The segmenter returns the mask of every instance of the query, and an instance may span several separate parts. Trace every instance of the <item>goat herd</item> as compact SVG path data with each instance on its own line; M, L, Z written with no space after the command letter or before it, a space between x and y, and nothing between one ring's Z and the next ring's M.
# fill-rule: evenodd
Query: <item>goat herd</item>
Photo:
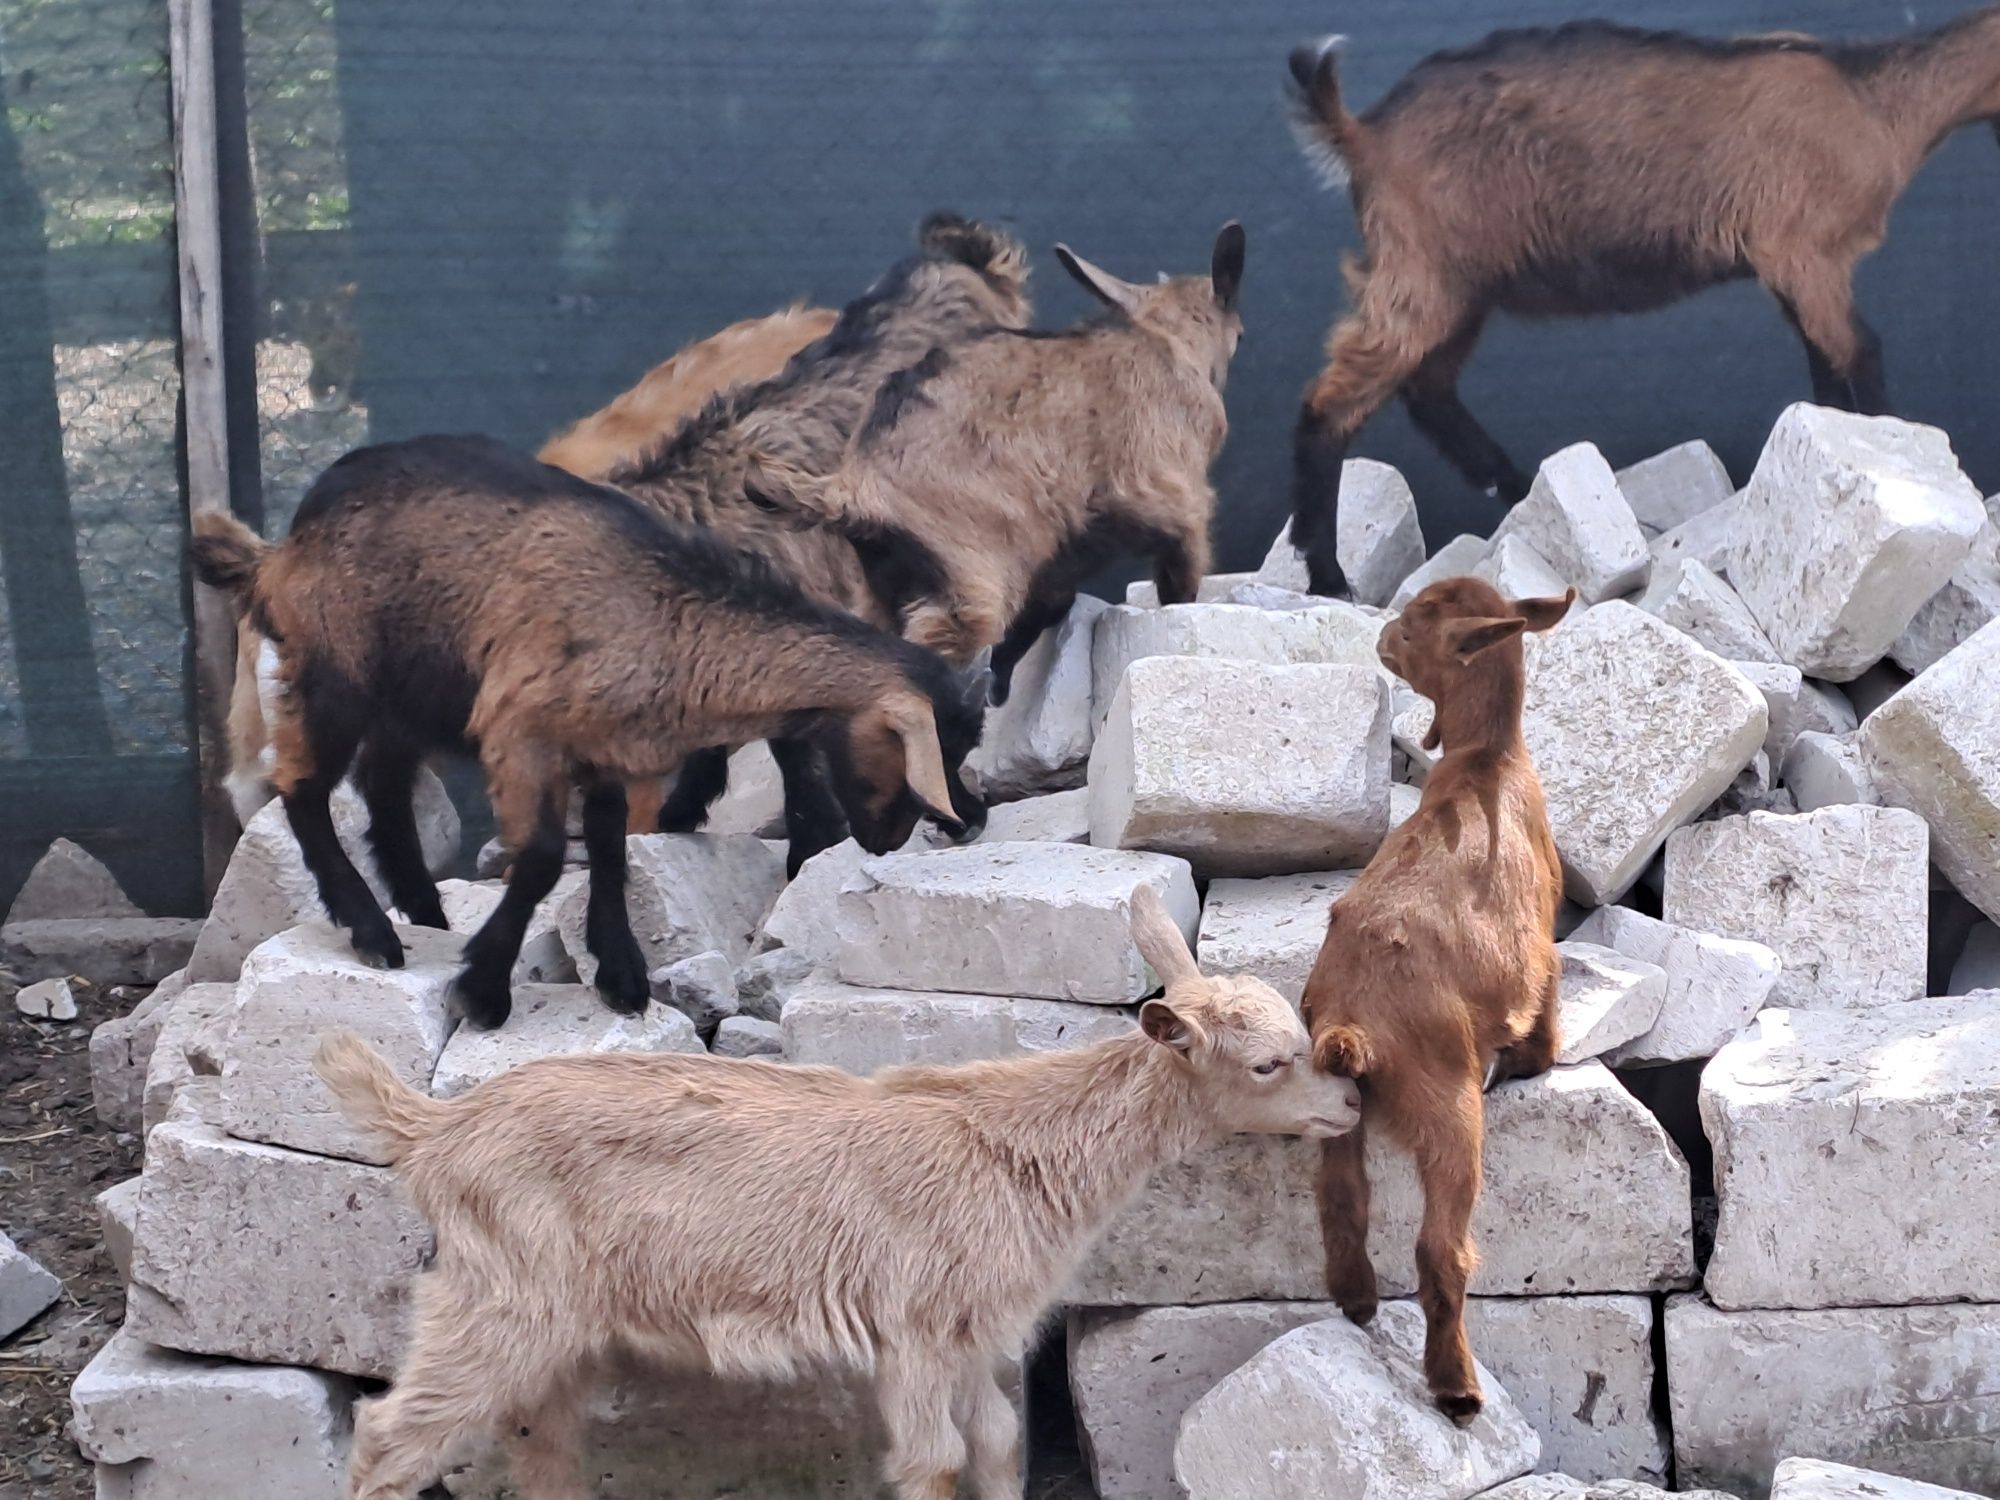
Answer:
M236 603L242 647L231 724L239 808L277 793L331 917L371 962L403 962L394 927L335 836L328 797L351 765L369 814L369 843L396 908L418 925L447 926L416 837L412 780L429 754L477 753L512 862L503 901L467 945L457 996L471 1025L502 1026L526 924L562 871L571 790L580 787L597 987L617 1011L647 1005L647 969L624 909L626 831L698 828L738 745L768 738L783 776L791 868L850 834L873 853L903 845L923 817L968 832L986 816L960 771L1025 650L1070 608L1081 580L1122 549L1149 555L1162 604L1189 600L1207 567L1226 372L1239 338L1244 230L1224 225L1205 273L1131 284L1060 246L1056 255L1107 311L1059 334L1030 332L1025 251L994 226L938 214L920 226L917 251L838 313L792 308L697 343L532 457L481 437L429 437L357 450L325 471L275 546L224 516L197 523L194 568ZM1483 1086L1548 1068L1555 1055L1557 855L1521 732L1523 633L1554 626L1570 598L1509 601L1473 578L1430 586L1381 635L1381 661L1437 706L1423 800L1334 909L1299 1015L1259 980L1205 978L1150 889L1132 901L1135 939L1165 986L1132 1035L1066 1054L856 1078L829 1069L673 1056L556 1058L522 1067L449 1104L416 1093L352 1035L323 1042L318 1066L344 1111L381 1137L438 1237L407 1359L391 1392L361 1409L348 1485L353 1500L413 1496L471 1431L503 1434L525 1494L580 1497L577 1443L591 1370L622 1349L768 1377L828 1364L874 1372L891 1440L888 1474L898 1497L1019 1496L1017 1417L997 1381L1098 1231L1152 1171L1221 1132L1256 1131L1322 1139L1321 1214L1331 1293L1357 1322L1375 1313L1361 1114L1416 1156L1426 1198L1417 1256L1432 1396L1460 1424L1482 1408L1462 1318L1480 1173ZM1748 274L1770 287L1806 342L1816 399L1869 412L1885 405L1877 343L1852 310L1848 278L1923 157L1958 123L2000 116L2000 7L1900 43L1833 46L1790 34L1717 42L1593 23L1503 35L1424 62L1364 116L1343 106L1330 42L1294 53L1295 123L1310 156L1351 185L1367 249L1296 432L1293 535L1318 593L1341 589L1334 504L1348 441L1390 394L1474 482L1511 501L1527 484L1454 393L1486 315L1634 310Z

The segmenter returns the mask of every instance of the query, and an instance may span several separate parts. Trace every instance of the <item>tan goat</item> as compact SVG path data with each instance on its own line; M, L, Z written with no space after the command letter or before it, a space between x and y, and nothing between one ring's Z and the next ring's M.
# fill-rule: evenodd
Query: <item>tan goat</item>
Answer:
M1382 633L1378 650L1382 662L1436 705L1426 747L1443 747L1414 815L1392 832L1359 879L1331 909L1328 930L1302 998L1319 1069L1361 1081L1366 1119L1414 1154L1426 1201L1417 1249L1418 1293L1427 1320L1425 1374L1438 1406L1462 1425L1477 1415L1483 1402L1463 1321L1465 1290L1477 1259L1469 1228L1482 1174L1483 1080L1530 1076L1550 1068L1558 1051L1557 992L1560 964L1552 936L1562 880L1540 783L1520 732L1525 680L1521 634L1558 624L1575 595L1510 602L1482 580L1456 577L1426 587ZM1318 1196L1330 1292L1352 1320L1366 1324L1377 1310L1376 1277L1366 1251L1370 1201L1362 1129L1325 1144Z
M1203 978L1158 896L1143 887L1132 899L1133 934L1167 991L1141 1008L1139 1031L1085 1049L954 1067L900 1067L865 1080L828 1068L664 1055L563 1057L526 1064L447 1104L411 1091L360 1039L344 1032L322 1043L317 1066L346 1115L381 1138L438 1240L434 1267L417 1280L414 1337L390 1393L358 1408L348 1500L409 1500L466 1439L494 1430L508 1443L523 1500L584 1500L578 1465L582 1403L599 1365L621 1351L740 1376L786 1379L820 1368L872 1373L890 1437L886 1472L898 1500L949 1500L963 1472L979 1500L1019 1500L1018 1420L995 1375L1023 1354L1039 1319L1109 1219L1155 1170L1222 1134L1239 1131L1331 1137L1355 1126L1359 1096L1351 1082L1313 1072L1304 1026L1277 993L1255 978Z

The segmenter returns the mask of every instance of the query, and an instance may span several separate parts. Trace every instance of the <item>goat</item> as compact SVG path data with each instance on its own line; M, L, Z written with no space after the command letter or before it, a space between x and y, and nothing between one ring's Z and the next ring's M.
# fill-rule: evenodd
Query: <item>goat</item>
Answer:
M1754 276L1771 292L1805 346L1815 402L1876 415L1889 410L1878 337L1854 312L1851 280L1857 263L1883 242L1892 205L1933 150L1959 126L1984 117L2000 124L2000 7L1988 6L1918 36L1883 43L1818 43L1789 34L1716 40L1595 22L1496 33L1474 47L1428 57L1360 117L1346 110L1336 72L1339 37L1292 52L1296 133L1329 181L1349 183L1364 252L1345 266L1352 308L1330 334L1327 365L1306 391L1294 439L1293 539L1304 555L1315 593L1341 589L1334 524L1342 461L1357 430L1398 391L1414 423L1471 483L1511 505L1527 492L1528 479L1461 403L1456 384L1487 319L1495 310L1532 317L1647 311L1724 281Z
M418 845L410 795L419 758L439 750L477 751L512 865L503 902L467 945L457 1000L474 1025L499 1026L510 1011L509 974L533 910L561 874L570 786L580 780L590 881L587 938L607 1002L628 1013L648 1003L646 965L625 913L625 781L663 777L683 755L704 746L781 735L822 753L858 841L878 853L901 845L924 813L954 827L949 782L982 729L984 682L970 686L933 654L813 601L758 560L698 529L670 527L623 495L578 479L486 438L430 437L360 449L335 462L307 492L286 542L272 547L228 515L205 515L197 522L193 565L204 582L227 591L280 654L273 780L327 911L366 959L397 967L403 946L334 836L327 800L353 758L370 821L369 840L394 903L420 925L447 926Z
M380 1138L437 1240L434 1267L417 1279L413 1336L389 1393L359 1405L347 1480L348 1500L409 1500L463 1440L488 1429L503 1436L526 1500L577 1498L581 1401L608 1356L627 1351L741 1377L784 1379L817 1367L873 1375L888 1434L887 1476L899 1500L949 1500L963 1471L980 1500L1021 1497L1017 1418L995 1375L1022 1355L1040 1318L1111 1218L1156 1170L1226 1132L1336 1136L1360 1118L1355 1085L1311 1071L1305 1028L1281 996L1256 978L1203 978L1159 896L1143 886L1132 897L1133 934L1167 990L1141 1007L1137 1031L1083 1049L950 1067L898 1067L862 1079L830 1068L664 1055L557 1057L527 1063L448 1103L414 1092L355 1035L342 1032L322 1042L315 1066L347 1117Z
M920 559L923 586L900 603L904 635L961 663L1008 637L1014 657L994 664L997 679L1043 628L1066 615L1082 577L1113 547L1133 544L1153 553L1160 602L1190 601L1207 566L1214 495L1206 474L1228 430L1222 390L1242 328L1237 306L1245 249L1243 229L1232 221L1216 237L1209 274L1173 277L1151 286L1124 282L1058 245L1062 265L1109 308L1103 317L1050 336L998 329L930 353L884 382L840 469L823 482L766 461L751 483L765 503L847 531L866 559L881 546Z
M596 482L657 446L716 395L776 378L798 352L831 331L838 316L834 310L794 305L764 317L739 321L708 337L689 344L647 372L638 383L605 406L549 439L537 453L538 460Z
M1481 1410L1482 1398L1463 1322L1465 1287L1477 1260L1469 1226L1482 1179L1482 1080L1531 1076L1551 1067L1559 1048L1557 998L1560 963L1552 938L1562 879L1539 780L1522 738L1523 630L1547 630L1560 621L1575 596L1508 602L1486 582L1468 576L1427 586L1381 633L1380 661L1436 705L1425 748L1444 746L1414 814L1391 833L1352 888L1335 903L1301 1002L1313 1038L1315 1067L1360 1082L1365 1120L1414 1154L1426 1201L1417 1250L1418 1292L1427 1324L1424 1368L1438 1407L1463 1426ZM1376 1280L1366 1247L1369 1206L1363 1128L1324 1146L1317 1194L1330 1291L1350 1319L1365 1325L1377 1309Z

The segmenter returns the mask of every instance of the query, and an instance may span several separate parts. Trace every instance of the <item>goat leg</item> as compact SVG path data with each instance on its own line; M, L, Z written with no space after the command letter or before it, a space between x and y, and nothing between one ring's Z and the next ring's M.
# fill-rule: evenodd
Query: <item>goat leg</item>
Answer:
M1463 1320L1466 1287L1477 1260L1470 1227L1480 1185L1483 1107L1477 1078L1469 1075L1443 1113L1425 1122L1415 1146L1425 1206L1417 1247L1418 1299L1426 1317L1425 1376L1436 1406L1460 1426L1468 1425L1483 1408L1483 1397Z
M1301 411L1293 439L1293 490L1290 540L1306 563L1310 592L1321 595L1345 594L1346 581L1336 553L1337 507L1342 470L1349 442L1309 402Z
M355 953L377 967L402 968L404 949L388 918L339 841L332 822L329 799L331 786L324 776L316 775L300 781L282 800L291 829L307 868L311 871L331 922L348 930Z
M490 1030L504 1024L511 1011L511 974L535 908L560 879L567 843L564 823L569 781L565 770L556 769L553 775L533 779L504 772L488 774L503 841L515 853L501 902L464 948L465 965L454 984L454 999L469 1025ZM490 767L496 765L492 743L485 748ZM619 850L622 865L622 827Z
M594 984L613 1011L637 1015L650 1001L646 959L631 929L624 899L627 880L625 788L620 780L596 773L585 778L582 823L589 873L586 937L587 949L599 960Z
M1329 1293L1352 1323L1365 1326L1375 1317L1379 1303L1376 1274L1367 1253L1371 1189L1365 1166L1366 1119L1346 1135L1323 1141L1317 1185L1317 1201Z
M807 860L847 839L849 832L848 820L831 785L824 756L805 740L778 739L768 742L783 783L784 816L787 840L787 878L795 878Z
M1469 411L1454 388L1426 389L1413 385L1403 391L1403 401L1414 425L1471 484L1510 507L1525 497L1531 481Z
M1560 1049L1559 1014L1557 999L1558 980L1552 975L1538 998L1538 1008L1529 1031L1519 1040L1501 1049L1495 1057L1487 1087L1491 1088L1512 1079L1538 1076L1553 1067Z
M1010 625L1003 638L994 648L990 659L991 679L988 699L994 706L1005 705L1010 695L1013 676L1020 662L1039 640L1045 631L1059 624L1068 616L1077 596L1076 587L1070 586L1048 591L1034 590Z
M356 767L356 778L369 814L368 841L393 904L415 925L443 930L449 928L436 887L425 862L414 811L414 789L420 759L411 749L378 738L363 748Z
M702 826L713 803L727 788L729 777L729 751L723 747L708 747L690 753L682 761L671 790L659 810L657 828L660 832L695 832Z

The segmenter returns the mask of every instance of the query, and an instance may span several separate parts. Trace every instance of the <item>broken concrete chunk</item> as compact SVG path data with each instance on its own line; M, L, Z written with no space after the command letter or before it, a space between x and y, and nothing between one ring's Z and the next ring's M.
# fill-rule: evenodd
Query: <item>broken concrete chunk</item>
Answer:
M1939 1301L2000 1302L2000 1259L1967 1253L1967 1245L2000 1242L2000 1164L1983 1123L2000 1116L2000 991L1837 1014L1771 1011L1719 1052L1702 1074L1700 1102L1705 1132L1714 1146L1720 1221L1704 1286L1716 1307L1818 1307Z
M23 982L74 976L100 989L116 985L151 986L189 964L203 921L190 918L109 917L20 921L0 927L0 966Z
M1336 520L1336 556L1355 602L1367 605L1385 605L1402 581L1425 561L1425 548L1415 499L1403 475L1388 464L1359 458L1343 463Z
M1470 534L1461 534L1454 537L1404 579L1390 599L1388 608L1392 613L1399 611L1427 586L1442 579L1473 574L1491 550L1493 544L1487 540Z
M1663 914L1667 920L1702 931L1761 942L1778 954L1783 968L1766 1003L1787 1009L1850 1009L1910 1000L1925 992L1928 927L1928 832L1922 819L1897 807L1833 806L1793 816L1756 812L1679 829L1668 842Z
M817 975L800 988L786 1008L781 1026L786 1061L830 1066L861 1075L904 1064L944 1065L1087 1045L1130 1031L1133 1022L1129 1012L1105 1006L955 993L929 993L848 985Z
M1615 472L1617 486L1644 532L1651 537L1670 530L1730 500L1736 490L1719 458L1707 443L1698 439L1680 444Z
M659 834L627 838L628 874L626 901L633 931L646 958L649 971L702 952L721 951L733 965L749 957L756 935L785 883L783 855L761 839L749 835ZM585 942L588 892L587 882L574 891L557 909L557 925L582 983L594 983L598 963Z
M819 965L831 965L838 949L836 915L839 892L871 857L851 838L810 858L780 893L761 926L760 941L764 946L778 945Z
M1606 906L1590 914L1572 933L1572 940L1600 944L1665 971L1666 985L1657 1019L1649 1031L1609 1053L1604 1060L1611 1066L1659 1064L1710 1056L1745 1026L1767 1000L1781 968L1777 954L1761 943L1716 936L1656 919L1624 907Z
M1648 1032L1655 1025L1667 992L1667 975L1662 967L1629 957L1608 946L1573 939L1558 945L1562 963L1559 1007L1561 1046L1556 1062L1566 1066L1602 1056Z
M713 1049L715 1056L739 1059L757 1057L776 1059L783 1055L784 1045L781 1027L776 1023L740 1014L721 1021L714 1039Z
M681 1012L653 1003L641 1015L627 1016L612 1012L593 990L583 985L520 985L514 992L514 1008L505 1026L488 1032L464 1026L455 1031L439 1056L429 1087L435 1098L453 1098L521 1064L549 1056L600 1054L700 1053L705 1050L691 1020Z
M1485 579L1509 599L1552 597L1561 595L1569 585L1524 536L1510 534L1499 538L1486 558L1474 570L1475 576Z
M520 953L510 974L514 985L575 983L577 978L574 962L563 944L556 916L564 902L587 885L587 874L581 870L565 872L535 910L526 929ZM503 880L470 882L456 879L439 882L440 901L451 931L465 938L478 931L498 907L506 888Z
M1496 530L1495 541L1516 534L1529 541L1561 578L1576 586L1583 601L1592 604L1633 591L1645 585L1652 562L1646 540L1609 467L1593 443L1574 444L1543 460L1527 496L1509 511Z
M1213 602L1227 602L1229 594L1238 587L1257 580L1258 575L1251 571L1203 575L1198 581L1194 599L1186 602L1204 603ZM1146 608L1158 608L1160 603L1156 582L1148 577L1128 583L1123 602L1128 605Z
M30 871L6 915L6 923L44 919L135 918L147 915L131 902L109 870L90 853L68 839L59 837L49 846Z
M1089 778L1092 842L1103 847L1149 849L1187 858L1197 875L1266 875L1362 865L1388 831L1389 695L1379 672L1366 666L1282 665L1160 656L1133 663L1119 685L1092 753Z
M1979 496L1961 470L1944 432L1888 417L1866 417L1798 403L1781 414L1745 492L1730 580L1782 658L1814 677L1840 682L1853 679L1887 654L1919 609L1963 563L1986 517Z
M1044 633L1016 667L1007 703L988 711L982 739L965 763L989 797L1017 797L1079 785L1091 747L1095 718L1092 711L1092 647L1098 619L1108 606L1100 599L1082 594L1061 623Z
M147 1133L168 1116L178 1095L198 1077L187 1054L194 1043L218 1017L226 1015L236 1003L234 983L187 984L167 1011L149 1055L141 1100L141 1127Z
M720 952L709 952L692 956L654 970L649 978L653 1000L686 1016L703 1039L711 1038L722 1021L740 1011L735 976L730 960Z
M1199 911L1188 863L1169 855L1058 844L978 844L958 849L891 855L868 860L838 893L838 977L853 984L1121 1004L1149 995L1159 982L1142 960L1129 930L1129 899L1138 884L1151 884L1191 938Z
M427 1091L440 1055L456 1023L449 1006L449 990L461 963L461 938L429 928L399 928L406 964L400 969L373 969L353 954L343 934L323 924L309 924L271 938L248 955L237 985L222 1070L225 1125L235 1137L381 1165L391 1161L380 1140L348 1122L312 1068L319 1039L332 1029L352 1030L384 1057L408 1086Z
M1739 1500L1734 1496L1711 1490L1683 1490L1671 1492L1641 1481L1615 1480L1593 1482L1576 1479L1565 1473L1540 1473L1515 1480L1487 1492L1480 1500Z
M1636 601L1638 607L1691 636L1701 644L1728 660L1775 663L1781 658L1733 589L1698 558L1680 557L1654 568L1649 585Z
M1695 515L1652 539L1648 547L1655 568L1669 567L1681 559L1695 560L1719 576L1727 577L1736 545L1738 524L1742 509L1742 493L1738 492L1726 500Z
M1325 936L1331 905L1359 878L1359 870L1211 882L1202 912L1197 959L1204 973L1254 975L1297 1004Z
M1788 1458L1777 1468L1770 1500L1980 1500L1972 1492L1896 1477L1890 1474L1812 1459Z
M1907 1477L1990 1495L2000 1491L2000 1411L1990 1396L1991 1372L2000 1365L2000 1309L1990 1304L1804 1311L1720 1311L1695 1296L1670 1298L1665 1319L1672 1429L1681 1485L1706 1485L1752 1497L1765 1495L1782 1460L1804 1450L1830 1462L1889 1469Z
M1868 716L1859 733L1859 748L1881 801L1917 813L1930 827L1930 855L1956 889L1990 918L2000 920L2000 620L1985 627Z
M1920 674L2000 615L2000 494L1985 500L1987 519L1978 532L1968 556L1945 585L1922 606L1890 650L1891 659L1912 675Z
M1414 1306L1390 1303L1366 1329L1338 1317L1298 1328L1273 1340L1194 1403L1181 1421L1174 1448L1174 1476L1190 1500L1367 1500L1392 1494L1404 1500L1465 1500L1533 1468L1540 1454L1540 1441L1512 1400L1485 1369L1479 1371L1486 1407L1467 1428L1457 1428L1432 1407L1422 1372L1423 1316Z
M8 1235L0 1231L0 1341L8 1338L55 1302L62 1292L62 1282L18 1247Z
M132 1243L136 1221L141 1178L134 1176L103 1190L95 1198L101 1235L107 1256L122 1280L130 1280Z
M1873 804L1878 801L1854 731L1843 736L1808 730L1798 735L1783 760L1780 776L1800 812L1811 812L1823 807L1847 804Z
M90 1061L93 1100L98 1119L111 1130L135 1133L143 1131L143 1104L146 1076L156 1041L173 1002L186 986L185 971L179 971L160 983L126 1015L99 1024L90 1035Z
M74 991L69 978L49 978L24 986L15 994L15 1008L21 1015L34 1019L65 1022L77 1019L78 1009Z
M1305 561L1291 540L1291 524L1288 518L1281 528L1266 554L1255 576L1259 582L1302 593L1310 592L1310 581Z
M809 956L789 948L776 948L753 956L736 971L735 978L739 1009L743 1015L775 1023L781 1018L785 1004L815 970L815 964Z

